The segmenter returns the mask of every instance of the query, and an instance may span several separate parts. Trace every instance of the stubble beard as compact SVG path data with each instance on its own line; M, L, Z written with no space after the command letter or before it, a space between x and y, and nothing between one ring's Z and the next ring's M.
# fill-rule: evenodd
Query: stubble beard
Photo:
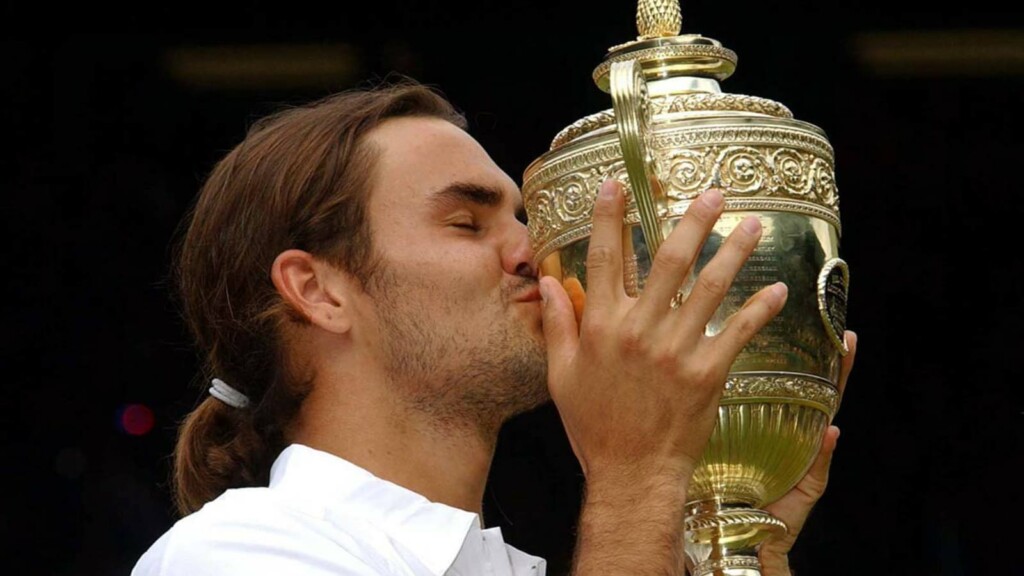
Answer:
M442 288L401 277L385 264L376 270L366 289L376 302L381 328L386 370L397 398L407 407L428 417L428 421L447 432L469 430L491 441L495 439L502 424L512 417L535 408L548 401L546 352L543 344L526 321L519 321L510 314L503 315L483 334L472 334L457 324L466 310L458 310L458 304L445 300ZM507 310L513 293L531 280L525 279L520 283L503 289L502 310Z

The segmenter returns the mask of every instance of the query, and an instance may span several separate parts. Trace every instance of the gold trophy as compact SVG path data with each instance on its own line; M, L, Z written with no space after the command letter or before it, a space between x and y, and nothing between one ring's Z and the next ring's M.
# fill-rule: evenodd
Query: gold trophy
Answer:
M705 330L714 335L751 294L778 280L788 284L789 296L783 311L750 342L731 367L719 408L716 427L689 486L685 525L685 547L691 575L760 576L757 547L769 535L787 530L784 523L760 508L792 490L816 458L824 432L839 406L838 381L841 357L847 353L844 336L849 270L838 254L840 219L832 148L822 129L798 119L783 105L761 97L724 93L718 83L733 74L738 56L718 41L695 34L682 35L679 0L639 0L637 13L638 39L611 48L592 76L599 88L611 94L612 108L581 118L556 135L549 150L526 168L522 185L531 239L542 274L586 284L586 261L594 199L601 182L610 177L620 180L628 190L624 232L626 290L634 296L642 291L654 253L694 199L713 186L725 195L725 209L679 297L684 299L701 267L713 256L721 242L745 216L756 215L762 223L763 237Z

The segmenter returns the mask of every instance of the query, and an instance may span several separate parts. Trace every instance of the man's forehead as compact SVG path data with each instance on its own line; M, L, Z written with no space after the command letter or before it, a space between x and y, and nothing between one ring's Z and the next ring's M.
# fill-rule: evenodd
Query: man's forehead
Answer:
M376 187L390 197L389 190L409 200L408 195L413 192L427 202L458 197L488 205L497 205L507 202L518 209L523 204L519 188L511 178L496 165L480 144L461 128L441 119L420 117L390 119L370 133L369 139L379 150L376 173Z

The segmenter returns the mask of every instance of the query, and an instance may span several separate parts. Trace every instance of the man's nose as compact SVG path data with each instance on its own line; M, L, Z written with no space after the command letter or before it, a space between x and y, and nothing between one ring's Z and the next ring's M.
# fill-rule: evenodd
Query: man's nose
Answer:
M536 277L537 271L534 262L534 256L526 225L517 221L515 225L511 231L502 255L502 264L505 271L510 274L526 277Z

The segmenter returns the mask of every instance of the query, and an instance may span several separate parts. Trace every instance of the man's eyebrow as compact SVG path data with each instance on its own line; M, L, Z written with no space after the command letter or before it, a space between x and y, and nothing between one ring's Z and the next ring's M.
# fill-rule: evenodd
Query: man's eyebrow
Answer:
M501 206L506 193L500 188L492 186L468 182L455 182L433 193L429 199L430 203L441 209L448 209L467 202L482 206L492 207ZM524 205L517 199L514 207L516 219L525 224L528 220Z
M465 182L455 182L433 193L430 198L432 204L446 206L467 202L487 207L500 206L505 196L501 189L487 185Z

